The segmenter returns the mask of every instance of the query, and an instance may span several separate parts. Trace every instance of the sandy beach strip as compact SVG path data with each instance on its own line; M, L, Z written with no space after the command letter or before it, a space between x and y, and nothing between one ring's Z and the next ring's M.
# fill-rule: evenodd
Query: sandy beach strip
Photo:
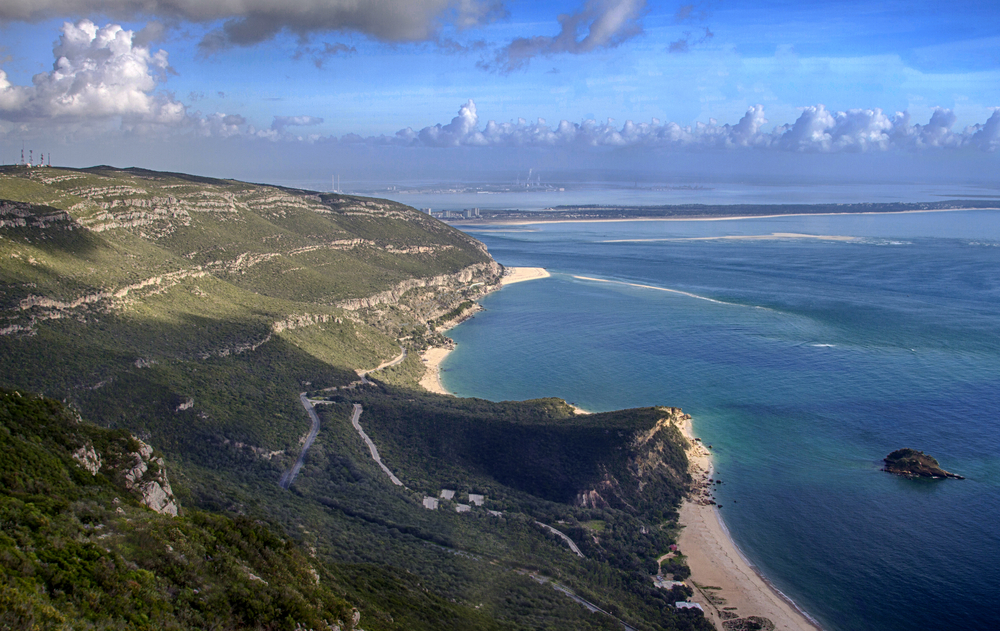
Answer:
M685 237L638 239L603 240L602 243L658 242L679 241L737 240L813 239L827 241L853 241L858 239L857 237L840 235L819 235L796 233L772 233L768 235L741 235L698 237Z
M536 267L506 267L501 283L504 286L520 282L550 277L550 273L544 268Z
M820 627L796 608L794 604L775 589L754 569L738 550L721 520L718 508L706 502L704 492L699 490L683 504L680 513L682 528L678 542L679 552L685 555L692 574L686 583L694 589L693 601L699 603L716 628L722 631L724 616L747 617L754 616L766 618L773 622L776 630L801 630L816 631ZM700 489L708 489L713 470L710 452L699 442L694 440L689 419L683 430L691 445L688 454L692 475Z
M982 210L1000 210L1000 208L942 208L940 209L920 209L897 211L865 211L810 213L784 213L760 215L720 216L699 216L683 217L679 216L661 217L594 218L547 219L543 218L489 219L479 221L474 224L460 224L471 226L512 226L535 225L549 223L602 223L680 221L724 221L769 218L857 215L891 215L916 214L942 212L960 212ZM546 211L535 211L541 213Z
M420 354L426 368L424 375L419 381L419 385L429 392L443 395L454 396L453 394L445 390L440 378L440 365L452 350L451 348L433 347Z

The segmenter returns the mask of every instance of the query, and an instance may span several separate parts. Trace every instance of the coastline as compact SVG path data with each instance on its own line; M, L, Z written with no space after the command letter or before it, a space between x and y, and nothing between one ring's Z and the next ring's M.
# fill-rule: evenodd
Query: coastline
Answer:
M686 556L692 575L686 582L694 591L692 601L701 605L706 616L719 631L725 631L723 615L732 619L755 616L771 620L776 631L820 631L820 627L783 594L772 586L745 558L733 541L717 507L709 502L714 468L709 450L694 437L692 422L689 417L680 428L689 443L687 452L691 474L695 481L695 490L682 504L679 521L682 526L678 540L679 551ZM441 365L453 349L453 347L431 347L419 354L426 368L419 385L429 392L449 396L456 396L445 389L441 380ZM501 286L551 276L545 268L507 268ZM574 405L575 414L591 413Z
M420 353L421 359L425 366L425 372L419 381L419 385L429 392L449 396L455 395L445 389L441 380L441 365L454 347L432 347ZM501 288L510 284L549 277L550 273L545 268L535 267L506 267L501 283ZM458 321L441 330L443 332L458 324Z
M681 531L678 541L680 552L686 556L692 576L685 582L695 591L691 601L701 604L706 616L719 630L723 631L723 615L734 615L742 618L754 616L770 619L776 630L816 631L821 628L803 612L786 596L772 586L744 557L732 539L716 506L708 501L711 490L708 480L712 478L714 471L710 452L693 435L692 421L688 419L680 429L689 442L688 454L690 471L695 481L695 491L683 503L680 512Z
M611 223L632 222L723 221L771 218L854 215L858 216L871 215L897 215L931 213L948 212L965 212L977 210L1000 210L1000 208L949 208L943 209L853 212L797 213L736 216L713 216L709 215L685 217L642 217L620 218L542 219L534 218L483 220L472 223L458 221L448 224L458 226L468 226L472 228L479 226L511 226L565 223ZM541 213L546 211L535 211Z

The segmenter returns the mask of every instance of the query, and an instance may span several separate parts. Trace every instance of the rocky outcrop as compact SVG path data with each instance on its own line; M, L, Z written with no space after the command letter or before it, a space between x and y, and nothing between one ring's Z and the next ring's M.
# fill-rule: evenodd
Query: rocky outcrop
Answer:
M81 447L72 454L74 459L86 470L95 476L99 471L102 464L102 460L100 456L96 451L92 445L81 446Z
M133 438L138 444L138 450L127 455L132 457L132 468L123 471L126 488L138 495L141 502L149 508L158 513L176 516L178 512L178 507L167 477L163 458L153 457L153 447L134 437Z
M964 479L962 476L943 470L936 459L920 451L908 448L902 448L891 453L883 459L885 464L883 471L911 478L929 478L936 479L945 478Z
M133 436L130 445L134 450L116 454L113 447L110 453L99 453L93 444L87 443L72 453L72 456L82 468L95 476L100 472L119 483L135 495L140 502L155 512L174 516L178 515L178 506L166 474L165 464L162 458L154 456L153 447Z
M68 212L49 208L46 212L39 212L37 208L28 203L0 200L0 228L9 228L28 227L36 229L47 229L52 227L71 228L75 225Z

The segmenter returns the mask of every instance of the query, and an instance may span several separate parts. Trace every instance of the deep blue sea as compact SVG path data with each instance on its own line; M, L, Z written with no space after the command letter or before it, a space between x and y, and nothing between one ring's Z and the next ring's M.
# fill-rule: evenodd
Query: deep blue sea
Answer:
M559 396L592 411L651 405L679 406L694 417L696 433L713 446L724 519L738 545L766 577L829 630L1000 629L1000 210L914 214L792 217L723 221L588 223L469 229L503 265L546 267L554 277L512 285L481 300L486 310L449 333L459 345L444 363L443 384L456 394L499 400ZM911 481L880 472L882 457L906 445L927 452L966 480ZM722 239L776 233L851 236L853 241L805 239Z

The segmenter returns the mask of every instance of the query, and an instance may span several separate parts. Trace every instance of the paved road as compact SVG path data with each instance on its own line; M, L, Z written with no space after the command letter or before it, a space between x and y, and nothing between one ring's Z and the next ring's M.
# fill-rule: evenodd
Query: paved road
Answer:
M382 469L389 477L394 484L398 486L403 486L403 484L381 460L377 448L362 428L359 421L363 409L360 404L354 404L354 409L351 421L353 425L369 448L372 458Z
M566 535L553 527L538 521L534 522L539 526L562 538L568 545L572 551L582 558L586 558L584 554L579 549L577 545Z
M288 489L303 466L306 454L317 436L320 426L320 420L314 409L314 405L303 391L300 395L300 400L311 420L312 426L297 460L293 467L282 475L279 484L283 489ZM352 423L362 436L368 445L376 462L386 471L395 484L402 485L400 481L382 464L374 445L360 427L358 420L360 416L361 405L356 405ZM395 358L374 369L360 373L362 383L367 384L371 383L366 377L370 373L399 364L407 358L407 350L401 346L401 354Z
M388 367L396 366L406 359L407 355L407 348L400 346L401 354L392 360L383 364L372 370L364 371L360 373L361 380L363 384L370 385L371 383L367 378L368 375Z
M279 483L283 489L288 489L303 466L306 453L313 443L317 435L320 428L320 420L311 401L306 396L304 392L300 394L300 401L308 414L312 422L312 426L304 444L301 452L296 462L292 468L284 473Z

